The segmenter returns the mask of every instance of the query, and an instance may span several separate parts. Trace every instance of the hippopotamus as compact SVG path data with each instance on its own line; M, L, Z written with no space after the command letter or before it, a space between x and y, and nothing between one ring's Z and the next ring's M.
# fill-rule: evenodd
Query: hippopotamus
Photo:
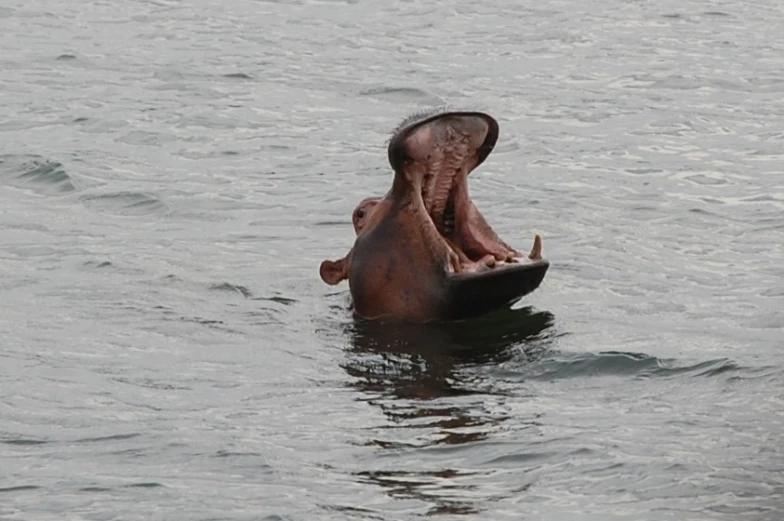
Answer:
M362 200L351 215L356 236L354 244L345 257L337 261L324 260L320 267L321 279L332 285L348 280L355 314L366 319L391 318L415 322L448 321L475 317L506 306L538 288L550 265L542 255L541 236L535 235L533 247L528 255L521 254L498 237L471 199L468 190L467 176L485 161L497 142L499 130L496 120L483 112L442 111L427 112L407 118L396 129L388 147L388 159L394 173L391 189L382 197L372 197Z

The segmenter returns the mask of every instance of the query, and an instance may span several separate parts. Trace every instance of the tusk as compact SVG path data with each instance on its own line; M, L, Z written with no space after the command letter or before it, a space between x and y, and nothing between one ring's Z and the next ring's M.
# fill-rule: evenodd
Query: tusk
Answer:
M528 258L534 260L538 260L542 258L542 240L540 235L536 234L534 239L534 243L530 253L529 252Z

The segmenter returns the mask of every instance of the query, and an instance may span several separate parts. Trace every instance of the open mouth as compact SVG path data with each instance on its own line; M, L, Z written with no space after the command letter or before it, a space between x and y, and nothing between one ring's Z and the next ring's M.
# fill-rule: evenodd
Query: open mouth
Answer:
M326 260L320 264L320 276L327 284L334 285L348 278L356 314L368 318L389 316L417 321L444 320L460 320L481 315L509 304L538 289L549 267L549 262L543 258L541 238L537 235L529 255L520 254L498 237L470 197L467 179L469 174L486 160L498 140L498 124L491 116L478 112L451 112L437 110L407 118L395 131L388 147L388 157L395 174L390 191L384 197L369 197L360 202L352 214L352 221L357 238L348 255L336 261Z
M495 146L499 132L498 124L491 116L477 112L448 112L437 110L410 117L397 128L389 145L388 156L392 168L420 193L426 211L436 229L459 258L460 262L455 271L489 268L505 263L525 261L525 257L499 238L470 198L467 179L469 174L484 162ZM541 239L537 235L528 259L537 260L541 258Z

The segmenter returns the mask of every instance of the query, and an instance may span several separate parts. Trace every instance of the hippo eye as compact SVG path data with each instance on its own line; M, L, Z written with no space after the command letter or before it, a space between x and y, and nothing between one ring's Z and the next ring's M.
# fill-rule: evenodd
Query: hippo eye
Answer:
M365 211L361 209L359 209L358 211L357 209L356 215L358 219L362 219L365 215Z

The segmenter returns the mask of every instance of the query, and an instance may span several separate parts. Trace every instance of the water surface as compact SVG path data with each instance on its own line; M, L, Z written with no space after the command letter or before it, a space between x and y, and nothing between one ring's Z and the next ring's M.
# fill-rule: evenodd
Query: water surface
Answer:
M783 7L773 0L753 2L487 2L193 1L5 1L0 10L0 516L8 520L346 520L452 519L457 520L781 520L784 516L784 56ZM398 328L353 322L346 309L347 287L327 287L318 277L318 263L344 255L354 239L349 216L358 200L387 191L391 180L385 149L392 128L411 112L443 103L489 111L502 125L498 148L471 177L473 198L502 237L524 249L539 232L552 265L542 288L507 311L453 327Z

